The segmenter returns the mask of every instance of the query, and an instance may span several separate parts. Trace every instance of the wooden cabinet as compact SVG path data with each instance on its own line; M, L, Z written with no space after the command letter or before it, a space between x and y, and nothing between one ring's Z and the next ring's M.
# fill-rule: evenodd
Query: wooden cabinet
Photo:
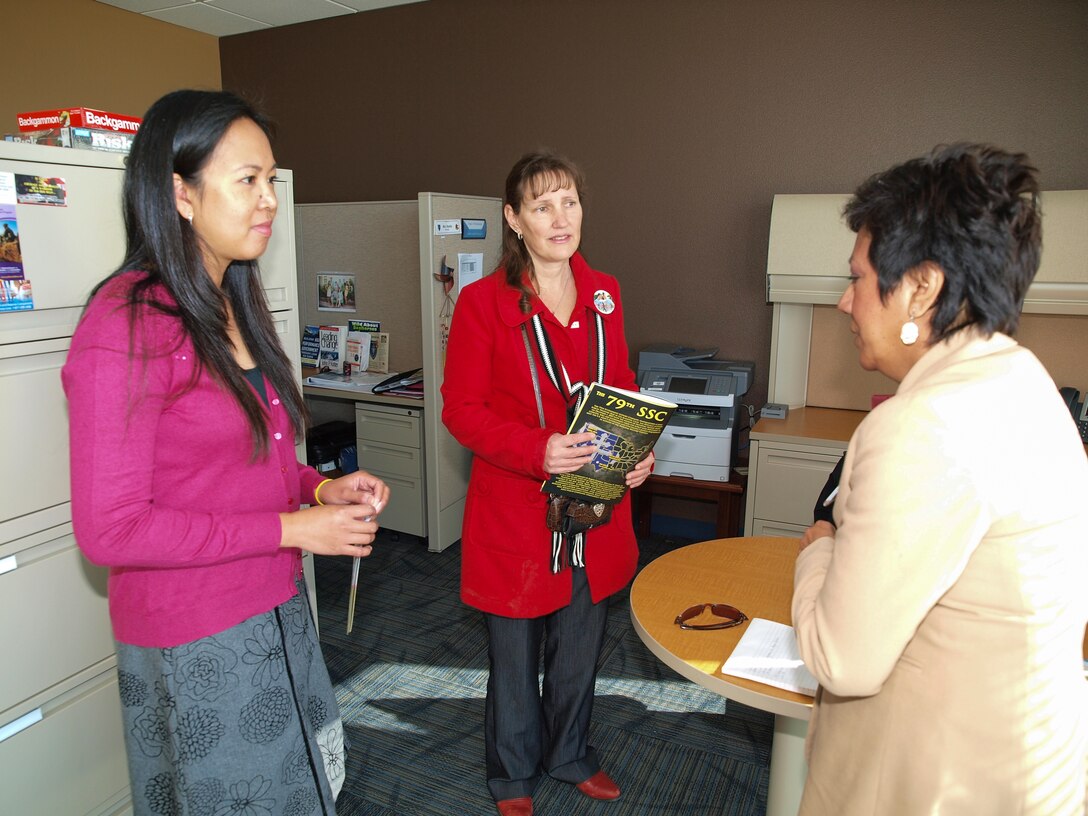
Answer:
M749 486L746 509L745 535L757 535L799 537L812 522L814 505L829 474L845 450L853 431L864 417L866 412L808 407L791 410L786 420L761 419L752 430L749 466Z

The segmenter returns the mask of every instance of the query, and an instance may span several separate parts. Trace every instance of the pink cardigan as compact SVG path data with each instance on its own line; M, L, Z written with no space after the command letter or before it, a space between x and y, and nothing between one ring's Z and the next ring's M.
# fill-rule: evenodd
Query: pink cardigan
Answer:
M121 642L144 647L172 647L223 631L253 615L268 611L295 594L301 551L280 548L281 526L278 514L298 510L300 502L311 503L321 474L297 461L293 434L286 411L269 383L272 437L268 456L252 461L252 439L243 413L232 397L204 371L186 392L195 370L195 351L179 320L146 308L133 336L136 352L130 355L129 313L122 297L139 273L130 273L107 284L93 299L74 335L61 378L69 401L72 514L77 543L90 561L110 567L109 600L114 636ZM152 351L145 363L141 349Z

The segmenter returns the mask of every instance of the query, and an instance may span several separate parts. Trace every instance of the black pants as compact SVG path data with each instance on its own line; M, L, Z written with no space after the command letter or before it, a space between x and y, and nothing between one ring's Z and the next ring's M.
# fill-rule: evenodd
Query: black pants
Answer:
M489 673L485 712L486 767L489 788L495 801L532 795L545 772L556 779L573 784L584 781L601 769L594 748L588 744L588 731L592 710L597 664L603 642L608 604L607 599L593 605L584 569L572 568L572 600L568 606L540 618L516 619L484 613L489 633ZM540 644L544 642L544 675L542 692L538 680Z

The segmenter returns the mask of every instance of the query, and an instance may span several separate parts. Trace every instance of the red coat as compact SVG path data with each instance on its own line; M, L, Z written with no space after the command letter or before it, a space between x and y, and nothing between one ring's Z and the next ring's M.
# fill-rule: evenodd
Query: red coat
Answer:
M537 369L547 428L541 428L521 327L536 313L540 313L558 361L564 365L572 381L592 379L588 349L590 310L602 315L606 345L605 382L625 389L638 389L628 362L618 284L614 277L593 270L577 252L570 261L578 294L569 329L561 325L536 297L528 316L518 309L519 292L506 284L502 269L463 289L458 299L449 336L443 387L443 421L454 437L474 454L462 530L461 600L485 612L516 618L539 617L569 604L572 586L570 569L554 574L550 571L551 534L545 524L546 498L539 488L547 475L543 469L546 444L552 433L566 433L566 402L544 372L531 331L530 342ZM638 558L628 495L615 507L610 522L586 532L585 567L594 603L622 589L634 575ZM607 291L616 307L608 315L595 307L594 292Z

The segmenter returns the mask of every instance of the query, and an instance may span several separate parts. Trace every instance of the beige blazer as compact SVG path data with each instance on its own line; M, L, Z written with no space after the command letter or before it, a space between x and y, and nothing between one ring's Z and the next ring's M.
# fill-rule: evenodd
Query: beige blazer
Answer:
M950 815L976 816L1084 814L1088 762L1088 686L1083 678L1081 646L1088 614L1088 465L1077 431L1052 381L1035 357L1003 334L985 340L967 330L928 351L903 380L895 396L870 412L850 442L835 510L837 534L815 542L798 557L792 613L802 656L820 684L808 735L809 772L801 808L803 816Z

